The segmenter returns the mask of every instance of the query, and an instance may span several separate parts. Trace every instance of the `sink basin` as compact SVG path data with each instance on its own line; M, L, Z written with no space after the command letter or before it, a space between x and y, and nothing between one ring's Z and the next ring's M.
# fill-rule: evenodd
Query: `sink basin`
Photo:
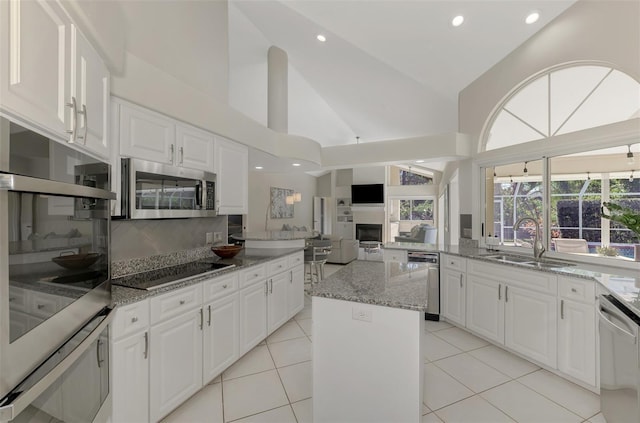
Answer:
M497 261L513 263L532 263L533 259L529 257L525 257L512 255L500 254L491 254L489 255L482 255L483 258Z
M533 261L527 264L538 268L545 269L561 268L562 267L575 266L575 264L573 263L563 262L561 261L545 260L544 259L540 261Z
M538 260L528 257L513 255L491 253L493 254L485 254L480 256L483 258L504 263L509 263L523 265L525 266L543 269L552 269L570 266L574 266L575 264L566 262L546 259Z

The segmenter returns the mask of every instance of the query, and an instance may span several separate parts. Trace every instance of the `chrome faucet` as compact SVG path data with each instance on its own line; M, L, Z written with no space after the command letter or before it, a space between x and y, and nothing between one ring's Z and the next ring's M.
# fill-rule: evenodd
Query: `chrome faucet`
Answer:
M523 217L518 219L514 225L514 240L515 238L517 229L523 221L528 220L534 223L535 227L535 233L533 251L535 261L542 258L542 256L546 250L541 240L542 236L541 237L540 227L538 221L530 217Z

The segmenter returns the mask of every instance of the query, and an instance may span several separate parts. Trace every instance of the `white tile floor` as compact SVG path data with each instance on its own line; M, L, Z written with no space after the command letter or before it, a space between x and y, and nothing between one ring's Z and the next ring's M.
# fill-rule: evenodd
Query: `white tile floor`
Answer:
M423 423L430 422L463 423L468 422L603 423L604 419L599 412L599 397L592 393L445 322L427 322L424 380L424 392ZM305 309L238 361L213 382L164 419L163 423L229 422L302 423L312 422L311 298L305 297ZM327 264L326 276L341 267Z

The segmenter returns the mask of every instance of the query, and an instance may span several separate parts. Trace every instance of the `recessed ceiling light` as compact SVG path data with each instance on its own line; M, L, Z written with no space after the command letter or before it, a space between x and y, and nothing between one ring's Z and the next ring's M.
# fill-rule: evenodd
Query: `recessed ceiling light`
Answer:
M424 160L416 160L415 163L424 163Z
M297 167L301 166L301 164L299 163L293 163L292 166Z
M317 38L317 40L321 42L325 42L326 41L326 37L322 34L318 34L316 38Z
M255 166L255 169L259 170L263 169L263 166Z
M452 20L451 23L454 27L458 27L459 26L464 22L464 17L461 15L457 15L459 16L455 16Z
M537 12L533 12L528 15L525 20L526 24L532 24L538 21L538 20L540 16L539 12L535 11Z

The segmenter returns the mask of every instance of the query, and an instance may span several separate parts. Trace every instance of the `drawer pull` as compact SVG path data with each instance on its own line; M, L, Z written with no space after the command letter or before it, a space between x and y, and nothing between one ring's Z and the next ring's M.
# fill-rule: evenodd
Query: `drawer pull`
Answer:
M138 318L136 317L132 317L131 319L131 323L136 323L138 320Z
M180 305L184 305L186 301L185 300L181 300L179 301Z
M44 304L37 304L37 309L42 309L46 306Z
M146 359L148 358L149 348L149 334L150 333L146 332L144 334L144 350L143 355L144 359Z
M564 300L561 300L560 307L560 315L561 319L564 319Z
M224 289L225 289L229 286L226 284L225 284L221 287Z
M10 297L9 300L9 302L11 302L15 301L16 298L14 297Z
M576 293L577 293L577 290L575 288L571 288L571 292Z
M258 276L259 278L259 274L255 273L257 274L252 275L257 278Z

